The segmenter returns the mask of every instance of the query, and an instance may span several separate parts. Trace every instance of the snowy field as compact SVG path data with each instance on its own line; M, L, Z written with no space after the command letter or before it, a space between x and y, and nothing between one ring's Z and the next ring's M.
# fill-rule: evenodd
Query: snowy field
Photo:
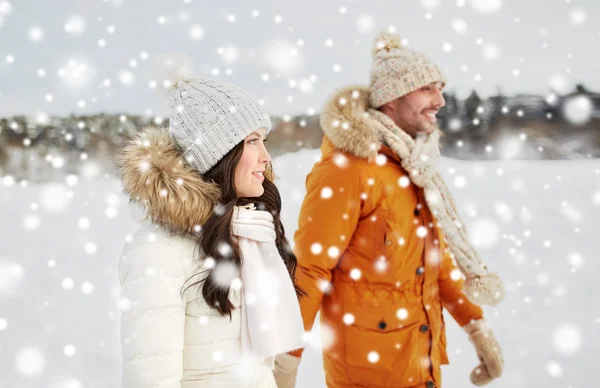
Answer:
M597 275L600 268L594 238L600 229L600 162L596 160L545 162L464 162L442 158L441 168L458 202L469 228L472 239L489 265L500 273L509 291L506 300L497 308L485 308L486 316L493 325L504 351L506 366L504 377L489 387L515 387L573 388L598 386L594 370L600 348L600 289ZM2 237L0 241L0 388L115 388L120 386L119 311L118 261L122 245L136 227L115 177L78 178L72 176L59 183L24 186L6 177L0 179L0 214ZM318 150L304 150L297 153L284 155L274 161L284 202L284 220L288 237L292 239L304 191L304 179L319 154ZM469 387L469 372L477 363L475 353L463 332L448 315L448 349L451 365L443 368L445 387ZM316 345L305 352L297 387L324 387L321 357Z

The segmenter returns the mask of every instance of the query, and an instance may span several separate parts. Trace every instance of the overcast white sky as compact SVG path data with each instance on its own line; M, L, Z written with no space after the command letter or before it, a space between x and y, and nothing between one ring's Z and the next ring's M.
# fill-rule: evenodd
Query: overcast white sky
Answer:
M449 74L449 88L464 97L473 89L486 96L500 88L506 94L529 93L547 94L551 87L559 91L569 92L575 83L582 82L592 89L600 90L600 2L591 0L394 0L313 0L291 1L247 0L54 0L0 0L0 116L43 113L51 115L82 114L105 112L167 115L169 109L160 93L148 86L152 76L152 59L156 54L175 51L187 53L193 58L196 75L209 76L241 86L258 99L262 99L268 112L275 115L307 113L311 108L318 112L327 96L338 86L367 83L371 60L370 45L377 32L392 26L407 40L410 47L425 52ZM37 75L43 68L46 76Z

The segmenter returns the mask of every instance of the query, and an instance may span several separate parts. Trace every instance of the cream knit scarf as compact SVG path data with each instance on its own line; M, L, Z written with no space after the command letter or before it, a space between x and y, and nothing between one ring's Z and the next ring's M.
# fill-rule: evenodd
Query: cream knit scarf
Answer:
M272 216L269 212L243 207L236 207L232 221L233 233L237 237L243 260L241 268L242 292L242 349L245 355L268 359L267 363L271 364L275 355L304 347L303 337L304 331L299 305L293 284L275 243L276 234Z
M472 301L479 304L496 305L503 299L505 292L501 279L496 273L490 273L485 265L469 242L464 223L460 217L454 200L436 167L440 157L439 142L440 131L436 129L432 134L414 139L396 125L390 117L379 111L371 109L367 113L384 125L377 128L382 138L391 149L400 157L402 167L408 172L410 180L416 185L424 189L425 197L428 206L442 230L449 248L466 280L465 287L465 293Z

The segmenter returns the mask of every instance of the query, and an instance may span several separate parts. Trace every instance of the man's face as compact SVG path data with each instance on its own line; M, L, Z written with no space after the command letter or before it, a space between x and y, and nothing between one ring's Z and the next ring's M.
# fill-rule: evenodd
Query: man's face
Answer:
M403 130L414 138L418 133L428 134L432 133L436 127L437 120L436 115L441 108L446 105L442 92L444 85L442 82L433 82L396 100L389 102L389 106L385 107L382 111L392 118L395 123Z

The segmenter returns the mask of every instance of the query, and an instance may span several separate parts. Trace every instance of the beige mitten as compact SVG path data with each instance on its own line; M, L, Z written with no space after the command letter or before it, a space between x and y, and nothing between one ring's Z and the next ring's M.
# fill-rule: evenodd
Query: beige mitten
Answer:
M479 386L485 385L497 378L501 376L503 369L504 363L502 351L491 329L483 319L471 322L463 328L468 335L476 350L480 363L472 372L470 376L471 381L474 385Z
M275 359L274 371L273 371L276 382L278 388L294 388L296 383L296 379L299 365L301 358L285 353L276 356Z

